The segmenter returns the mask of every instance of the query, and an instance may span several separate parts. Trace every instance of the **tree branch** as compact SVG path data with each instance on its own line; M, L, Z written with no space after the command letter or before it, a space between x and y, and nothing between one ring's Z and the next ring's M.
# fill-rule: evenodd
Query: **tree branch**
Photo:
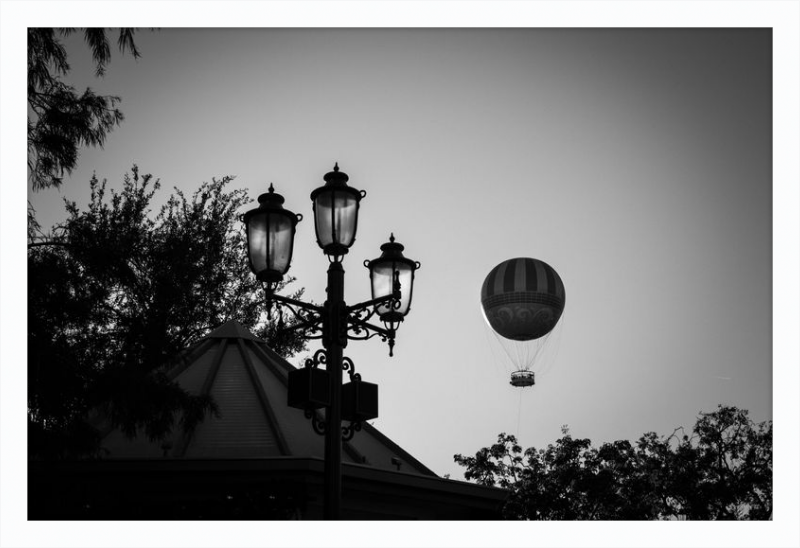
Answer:
M70 248L75 246L71 243L59 241L50 241L46 241L29 243L26 248L30 249L35 247L48 246L57 246Z

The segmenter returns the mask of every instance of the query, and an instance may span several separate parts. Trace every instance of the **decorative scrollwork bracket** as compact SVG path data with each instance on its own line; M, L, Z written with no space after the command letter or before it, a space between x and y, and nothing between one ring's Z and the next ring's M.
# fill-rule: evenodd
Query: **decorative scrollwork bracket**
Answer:
M304 413L305 417L311 420L312 427L315 433L319 435L325 435L327 423L319 417L316 411L311 409L306 409Z
M343 356L342 359L342 367L343 371L347 372L349 377L351 381L360 381L362 376L358 373L355 373L355 369L353 361L349 357Z
M394 311L401 307L401 285L399 279L399 272L394 272L393 293L384 296L347 307L346 314L347 338L353 340L366 340L376 336L380 337L383 342L388 342L389 348L389 356L392 357L396 334L397 322L387 322L384 318L384 327L380 327L369 322L376 314L380 315L378 308L382 306Z
M342 426L342 441L350 441L354 437L355 433L362 430L362 424L360 420L355 422L351 422L346 426Z
M356 432L361 431L362 427L361 421L351 421L348 425L342 427L342 441L350 441L354 436ZM347 372L351 382L356 382L361 381L361 375L355 372L354 362L348 357L344 356L342 359L342 367L343 371Z
M325 349L320 349L315 352L312 358L307 358L305 361L305 368L318 368L320 364L326 365L327 361L327 353Z
M322 338L324 308L317 305L310 304L270 292L268 287L264 286L268 302L276 305L279 314L278 327L278 331L283 332L289 332L299 330L305 330L304 338L309 339L318 339ZM283 309L288 309L291 313L294 319L294 323L286 328L283 316Z
M306 418L311 420L311 426L317 434L324 436L327 429L327 425L326 421L322 419L319 412L313 407L307 407L303 413ZM314 353L314 356L310 358L306 358L305 365L305 369L318 369L320 365L326 365L328 360L328 355L325 349L321 348Z
M363 309L360 309L352 311L348 319L348 330L347 337L352 340L367 340L378 335L383 342L388 342L390 351L388 355L393 356L393 349L395 341L396 331L393 327L386 328L377 326L367 321L375 312L369 312Z

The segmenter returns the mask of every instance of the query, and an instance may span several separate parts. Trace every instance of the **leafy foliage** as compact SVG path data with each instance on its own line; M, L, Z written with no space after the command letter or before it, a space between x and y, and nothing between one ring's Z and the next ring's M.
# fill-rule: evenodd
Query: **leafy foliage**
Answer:
M287 356L304 349L303 332L282 336L276 331L277 311L266 308L261 288L249 269L246 257L246 237L238 222L238 209L250 202L244 190L227 190L231 176L203 184L190 198L177 190L154 217L149 209L160 184L133 167L120 192L108 191L106 181L91 180L91 201L86 211L67 201L68 221L55 229L55 239L29 243L29 417L31 454L42 457L58 457L92 452L98 435L85 421L90 411L103 410L119 428L131 436L141 429L151 439L159 439L177 425L189 429L216 407L209 397L188 394L165 376L175 356L212 329L234 318L270 343L274 350ZM301 297L302 289L291 296Z
M545 449L528 448L524 452L513 435L501 433L496 444L479 450L474 457L455 454L454 461L466 468L465 478L483 485L503 487L511 491L503 511L507 519L569 520L654 519L770 519L772 510L772 421L756 424L749 420L747 411L731 406L719 406L715 412L700 414L691 435L678 436L679 429L664 438L652 432L644 434L635 445L625 440L605 443L598 448L592 447L590 439L574 439L565 426L562 430L562 437Z
M61 80L70 70L65 48L58 37L71 35L75 29L29 28L27 37L28 51L28 176L33 190L60 186L64 173L71 173L76 165L80 146L103 146L108 133L123 120L123 113L117 108L120 98L116 96L99 96L89 88L81 93ZM111 56L111 50L105 28L84 28L84 37L92 52L96 76L103 76ZM134 29L119 29L117 45L122 53L128 50L137 59L140 55L133 39Z

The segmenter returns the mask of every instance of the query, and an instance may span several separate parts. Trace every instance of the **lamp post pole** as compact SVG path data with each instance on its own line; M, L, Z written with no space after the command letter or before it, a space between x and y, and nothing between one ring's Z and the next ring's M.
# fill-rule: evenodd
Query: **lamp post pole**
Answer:
M359 203L366 193L347 186L348 176L336 166L323 177L327 184L311 192L314 207L317 242L330 261L327 276L327 298L323 306L306 303L274 293L290 266L296 225L303 217L283 208L284 198L270 185L269 192L259 196L259 207L245 213L240 220L246 225L250 266L259 281L263 283L268 299L288 308L298 320L287 330L302 330L306 339L322 339L323 348L306 360L304 368L289 372L288 380L288 405L303 410L316 433L324 435L324 518L332 520L340 519L342 496L342 444L362 429L362 422L377 417L377 385L361 381L361 374L355 373L353 361L343 355L348 339L365 340L377 336L389 344L389 355L392 356L396 331L410 309L415 272L421 264L402 255L403 246L395 241L393 233L389 241L381 246L382 256L363 263L370 273L373 299L348 307L344 300L344 272L342 260L355 240ZM368 322L376 314L383 323L383 328ZM346 369L351 382L343 386L343 373ZM324 421L319 418L316 410L326 408ZM324 371L317 367L325 363Z
M341 321L345 319L344 284L344 271L340 262L332 262L328 267L327 301L325 305L327 325L323 327L323 344L327 352L327 367L330 377L330 404L326 409L325 450L324 473L325 480L324 497L324 517L328 520L338 520L340 516L341 496L341 453L342 449L341 408L341 395L343 371L343 349L346 344L346 337L342 337L342 333L346 332L346 326L341 326Z

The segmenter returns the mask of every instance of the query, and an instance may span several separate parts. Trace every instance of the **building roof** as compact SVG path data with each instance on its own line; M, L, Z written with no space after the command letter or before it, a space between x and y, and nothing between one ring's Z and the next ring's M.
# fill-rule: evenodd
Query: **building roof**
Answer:
M182 361L169 372L168 376L189 393L210 394L219 408L219 416L209 415L188 435L177 429L169 439L151 443L143 433L130 441L119 429L107 429L101 443L106 459L215 459L324 458L324 437L316 434L303 411L288 406L288 373L296 368L269 348L265 343L236 321L232 320L214 330L185 353ZM433 472L375 428L365 423L350 441L343 443L342 463L415 475L437 477Z

